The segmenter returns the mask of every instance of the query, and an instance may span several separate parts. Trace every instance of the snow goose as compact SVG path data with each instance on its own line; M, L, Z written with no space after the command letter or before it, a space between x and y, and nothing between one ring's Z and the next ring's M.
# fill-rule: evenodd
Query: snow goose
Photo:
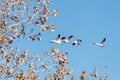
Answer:
M74 41L73 41L72 45L74 46L75 45L80 45L80 42L82 42L82 40L78 39Z
M61 37L59 33L57 37L55 40L51 40L51 43L61 44L63 39L65 39L65 37Z
M106 38L104 38L101 42L97 43L92 43L95 44L101 47L104 47L104 43L106 40Z
M71 38L74 36L72 35L68 37L64 40L62 41L65 43L69 43Z

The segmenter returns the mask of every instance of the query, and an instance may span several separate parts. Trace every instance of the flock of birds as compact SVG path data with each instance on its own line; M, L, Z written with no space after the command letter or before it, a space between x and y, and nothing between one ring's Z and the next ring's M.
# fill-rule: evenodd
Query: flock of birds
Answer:
M51 40L51 43L61 44L64 43L70 43L74 46L75 45L80 45L82 41L81 39L77 39L71 42L72 41L70 41L73 36L74 35L71 35L67 37L61 37L61 35L59 33L58 36L57 35L56 39ZM106 38L104 38L101 40L103 41L97 42L92 43L98 46L103 47L104 47L104 43L106 40Z

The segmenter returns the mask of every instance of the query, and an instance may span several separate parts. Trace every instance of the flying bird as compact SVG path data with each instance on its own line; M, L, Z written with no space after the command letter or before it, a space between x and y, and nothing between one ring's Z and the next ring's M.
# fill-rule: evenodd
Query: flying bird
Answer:
M69 43L71 38L74 36L72 35L68 37L64 40L62 41L65 43Z
M74 41L73 41L72 45L74 46L75 45L81 45L79 44L83 41L82 40L78 39Z
M50 25L48 29L53 32L55 31L55 25L53 24L51 25Z
M62 44L62 40L66 38L65 37L61 37L59 33L57 37L55 40L51 40L51 43Z
M93 74L89 74L94 78L97 78L98 76L98 68L96 67L92 73Z
M97 43L92 43L95 44L101 47L104 47L104 43L106 40L106 38L104 38L101 42Z

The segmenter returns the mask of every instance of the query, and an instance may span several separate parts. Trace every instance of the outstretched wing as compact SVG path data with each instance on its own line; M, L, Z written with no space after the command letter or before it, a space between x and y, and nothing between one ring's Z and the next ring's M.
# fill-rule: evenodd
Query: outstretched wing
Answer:
M62 37L61 40L65 39L65 37Z
M72 35L68 37L68 41L69 40L74 36Z
M102 44L106 41L106 38L105 38L99 43Z
M79 46L81 41L82 43L82 40L78 39L77 38L77 43Z
M59 33L56 39L60 39L60 35Z

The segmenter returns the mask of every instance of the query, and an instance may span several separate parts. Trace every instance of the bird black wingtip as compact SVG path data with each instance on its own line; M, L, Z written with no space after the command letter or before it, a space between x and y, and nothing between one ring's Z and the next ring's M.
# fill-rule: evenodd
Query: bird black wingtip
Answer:
M64 37L61 38L62 40L66 38Z
M72 46L76 45L74 44L76 43L72 43Z
M106 37L103 38L106 40Z
M74 36L72 35L69 37L72 38Z
M78 41L82 42L81 38L80 40L79 38Z
M60 37L60 34L58 34L58 37Z

